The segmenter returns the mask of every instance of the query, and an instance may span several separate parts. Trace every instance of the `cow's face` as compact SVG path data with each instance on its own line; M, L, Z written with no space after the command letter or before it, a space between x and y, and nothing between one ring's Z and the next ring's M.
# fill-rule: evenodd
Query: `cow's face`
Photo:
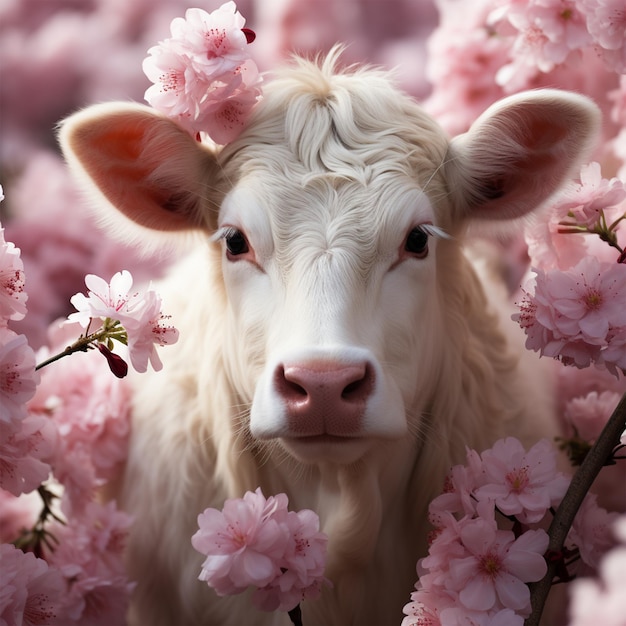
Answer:
M172 121L141 105L118 104L96 105L69 118L62 126L61 143L69 164L99 195L138 225L171 235L178 230L201 229L221 251L223 281L227 292L227 327L217 340L223 348L228 375L241 400L250 404L249 429L258 440L279 439L287 450L301 460L354 462L381 440L413 434L436 378L438 355L449 334L446 319L463 320L463 301L457 298L451 311L449 294L462 279L458 237L467 219L498 220L517 218L534 210L570 176L600 125L597 108L582 96L549 90L519 94L494 105L477 120L469 132L448 142L439 126L408 97L395 90L379 72L334 73L332 57L320 67L304 62L266 85L263 99L241 137L223 149L201 145ZM212 306L198 300L192 306Z
M222 269L228 297L229 319L227 358L231 376L242 398L251 403L250 430L257 439L279 439L285 448L301 460L355 461L379 438L395 438L407 435L406 407L414 407L422 392L420 382L429 378L424 371L434 368L439 319L435 261L440 231L429 198L410 177L396 172L349 180L320 175L305 182L294 167L278 186L262 171L245 178L224 200L214 238L222 245Z

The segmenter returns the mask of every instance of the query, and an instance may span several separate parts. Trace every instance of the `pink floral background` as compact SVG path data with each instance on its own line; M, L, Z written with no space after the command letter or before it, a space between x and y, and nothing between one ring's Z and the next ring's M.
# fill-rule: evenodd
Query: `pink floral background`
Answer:
M522 237L506 241L502 253L512 297L520 304L517 320L527 334L527 347L576 367L560 367L558 384L564 435L593 442L626 388L626 258L584 230L596 228L601 209L619 245L626 246L626 225L618 220L626 211L626 12L622 0L341 0L243 0L236 5L257 37L250 50L261 72L273 69L292 52L312 55L339 42L347 44L344 62L370 62L394 69L400 86L422 102L451 135L464 132L478 115L496 100L525 89L554 86L592 96L603 112L602 141L570 187ZM170 22L195 4L180 0L0 0L0 181L6 198L0 205L4 239L20 248L28 295L28 314L10 317L12 332L0 325L0 357L21 351L25 342L11 332L25 334L40 360L67 338L49 334L49 323L72 312L70 297L84 290L86 273L108 278L126 268L138 283L159 275L170 260L165 252L148 257L109 239L96 225L88 204L69 177L56 145L55 126L64 116L92 103L113 100L142 100L151 83L141 67L149 49L170 35ZM123 615L130 588L118 561L130 520L113 506L102 507L90 501L93 490L114 477L124 456L129 427L126 392L108 373L105 360L79 354L44 372L24 422L23 439L10 442L30 464L19 471L35 485L45 478L48 467L36 461L45 458L67 490L64 513L72 522L53 528L62 546L49 556L50 569L29 554L23 560L9 544L24 526L32 526L39 498L16 498L0 489L0 536L2 567L14 576L5 584L34 598L41 592L61 595L65 579L77 579L64 609L71 623L101 623L88 599L106 600L112 608L106 619ZM578 582L573 625L597 624L587 610L592 600L605 608L604 624L624 626L625 607L610 607L626 592L612 593L626 577L624 547L602 562L601 557L616 538L603 545L616 514L626 512L623 488L626 462L603 469L572 533L585 561L598 568L604 583ZM479 515L462 527L439 518L439 530L445 533L454 525L454 540L468 550L466 577L450 575L446 582L464 589L480 556L473 547L477 533L495 543L499 532ZM470 470L453 469L455 506L461 511L463 494L490 490L500 509L516 514L509 494L497 492L497 447L481 459L494 473L492 485L476 484ZM429 568L448 568L447 562L437 563L437 543L434 552L421 565L427 587ZM502 459L522 454L511 441L501 444ZM536 580L541 567L535 560L520 581ZM540 482L545 493L562 494L563 484ZM432 515L443 514L442 501L450 512L450 497L433 502ZM0 609L23 601L17 592L9 600L0 593ZM54 412L56 433L47 433L45 416ZM546 548L539 530L533 536L538 554ZM535 278L521 286L523 275L534 266ZM206 12L218 8L219 0L200 5ZM510 626L510 606L498 618ZM512 546L521 540L510 535L501 540ZM57 397L61 379L65 381L63 399ZM13 494L28 490L11 483ZM599 297L605 305L600 309L592 307ZM424 601L423 587L413 599ZM626 541L623 520L619 536ZM591 535L603 541L588 543Z

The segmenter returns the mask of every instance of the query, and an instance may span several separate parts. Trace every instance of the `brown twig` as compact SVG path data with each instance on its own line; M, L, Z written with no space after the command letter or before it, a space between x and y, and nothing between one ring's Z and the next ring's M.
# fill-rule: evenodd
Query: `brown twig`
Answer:
M573 476L569 487L561 503L556 512L548 531L550 539L547 553L557 553L562 551L569 530L584 498L598 474L619 444L620 438L626 427L626 394L624 394L603 430L578 469ZM549 591L555 574L557 563L548 559L548 570L543 579L530 585L532 610L531 615L525 620L525 626L538 626Z

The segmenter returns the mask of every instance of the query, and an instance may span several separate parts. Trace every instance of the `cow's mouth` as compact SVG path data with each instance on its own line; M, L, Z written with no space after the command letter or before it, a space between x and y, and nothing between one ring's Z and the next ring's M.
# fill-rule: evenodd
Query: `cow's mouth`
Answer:
M325 434L304 436L283 437L282 441L285 448L294 456L301 461L308 462L328 461L343 464L352 463L362 457L372 444L372 439L361 436L339 436L326 433Z

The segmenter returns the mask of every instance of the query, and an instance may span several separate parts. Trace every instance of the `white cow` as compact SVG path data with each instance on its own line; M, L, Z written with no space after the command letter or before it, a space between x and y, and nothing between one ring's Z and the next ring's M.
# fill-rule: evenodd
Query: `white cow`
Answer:
M600 120L596 106L582 96L550 90L522 93L492 106L466 134L450 141L412 99L395 89L384 73L365 68L338 72L336 51L320 64L299 60L266 82L264 96L242 134L223 149L197 142L178 125L141 104L98 104L70 117L61 128L61 142L70 167L130 221L169 238L185 230L200 233L197 244L159 288L181 334L180 343L163 351L164 371L136 378L131 448L119 499L137 519L128 549L128 570L138 582L130 622L144 626L207 624L288 624L287 615L256 612L245 597L219 598L198 579L202 558L189 543L201 511L261 486L265 494L287 492L291 507L316 509L330 538L327 575L333 582L318 601L303 603L305 625L397 625L415 581L415 562L426 550L427 504L439 491L448 468L464 459L466 445L481 450L508 432L529 440L552 432L551 402L533 355L524 352L509 319L501 324L486 292L462 245L470 223L513 220L534 211L570 175L594 138Z

